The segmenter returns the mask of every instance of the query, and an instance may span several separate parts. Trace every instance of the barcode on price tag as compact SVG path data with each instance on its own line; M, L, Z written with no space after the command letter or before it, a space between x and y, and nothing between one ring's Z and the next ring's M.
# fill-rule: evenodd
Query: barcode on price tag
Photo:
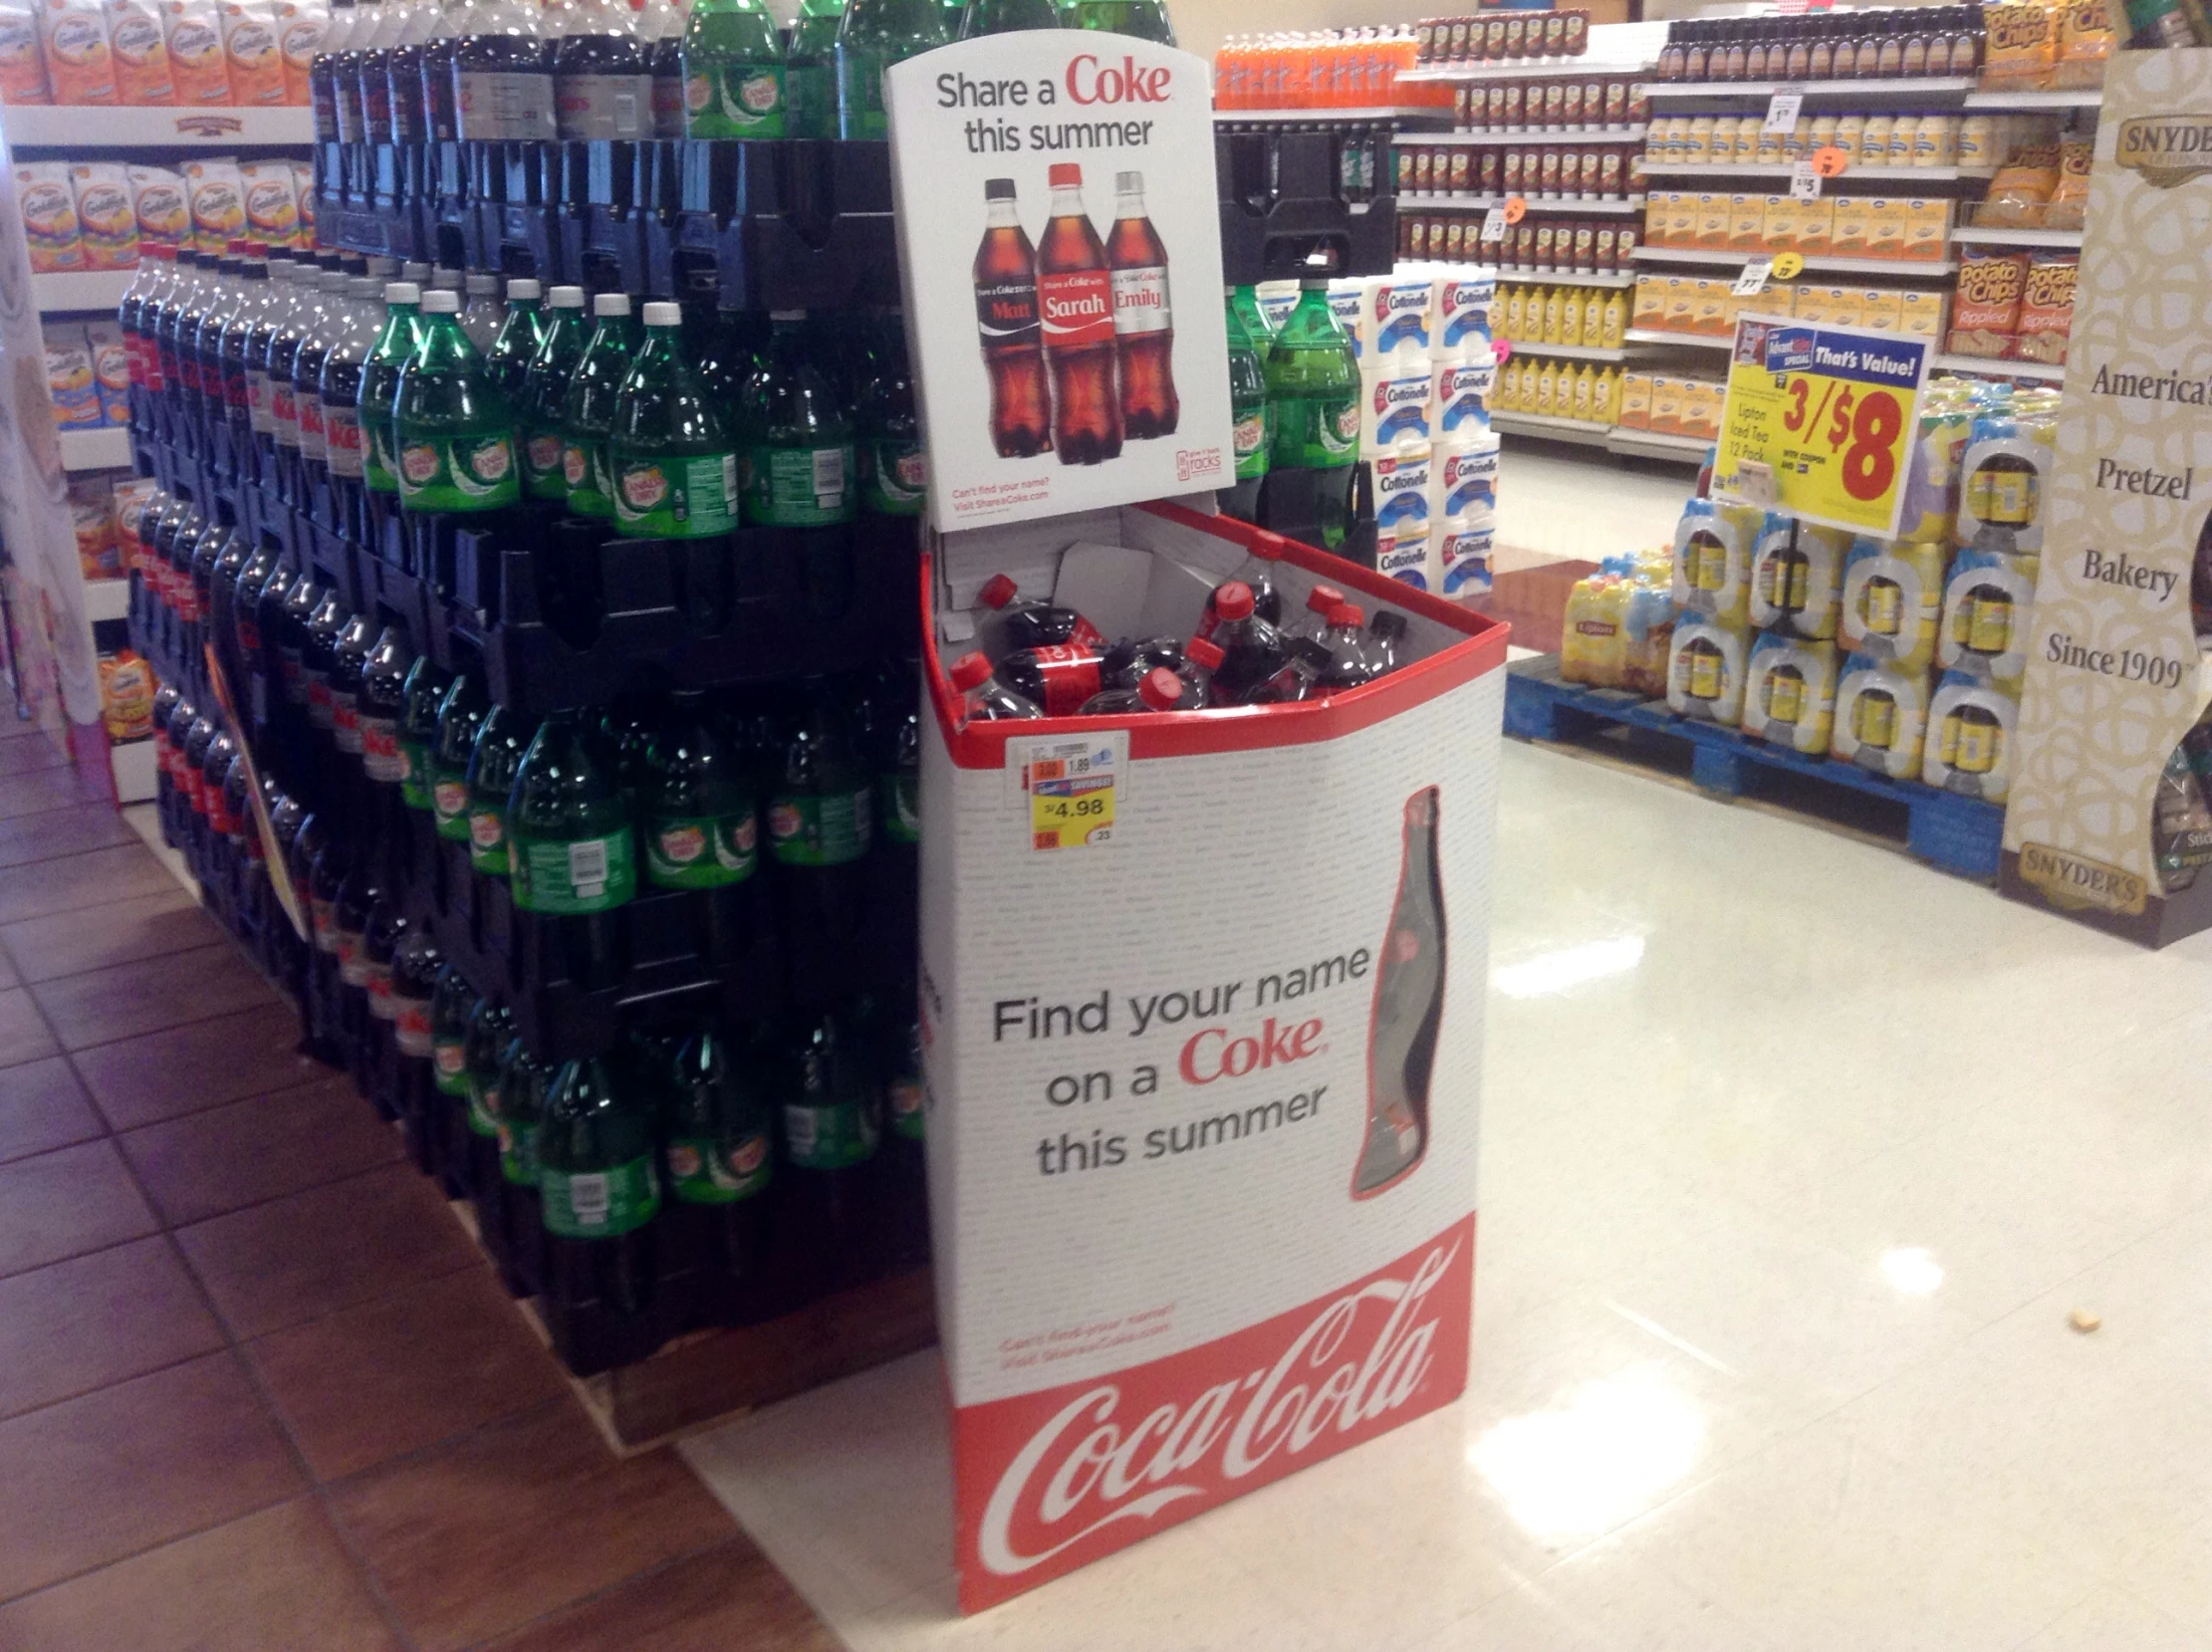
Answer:
M1748 260L1732 288L1733 296L1744 297L1756 296L1764 290L1772 272L1774 260L1770 257L1756 257Z
M1501 206L1493 206L1485 213L1480 238L1483 243L1503 242L1508 226L1506 210Z
M1107 845L1115 841L1117 805L1126 789L1128 731L1113 730L1084 738L1008 742L1008 770L1018 772L1032 849L1041 851Z
M1810 160L1801 160L1794 164L1790 181L1790 193L1795 199L1810 200L1820 198L1822 191L1822 177Z
M1775 93L1770 99L1762 129L1768 133L1787 134L1793 132L1799 118L1804 95L1802 89L1787 89Z

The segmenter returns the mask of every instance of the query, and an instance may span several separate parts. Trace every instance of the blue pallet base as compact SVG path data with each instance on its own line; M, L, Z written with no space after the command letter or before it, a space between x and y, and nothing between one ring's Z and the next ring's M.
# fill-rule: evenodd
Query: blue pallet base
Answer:
M1904 808L1907 823L1904 845L1908 852L1941 869L1979 882L1994 883L1999 873L2004 808L1991 802L1949 794L1918 783L1893 780L1824 756L1806 756L1746 736L1735 729L1678 717L1660 700L1561 681L1557 655L1516 661L1508 671L1504 732L1514 738L1565 743L1598 732L1608 725L1624 725L1682 741L1691 747L1691 781L1702 789L1726 797L1759 796L1767 778L1786 773L1891 802Z

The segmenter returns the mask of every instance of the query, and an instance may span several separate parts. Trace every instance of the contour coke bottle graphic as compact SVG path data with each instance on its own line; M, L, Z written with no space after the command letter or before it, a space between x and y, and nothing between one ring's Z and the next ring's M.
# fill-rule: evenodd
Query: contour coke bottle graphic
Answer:
M1131 440L1169 435L1176 429L1179 406L1172 375L1173 330L1166 251L1147 214L1140 171L1117 172L1115 217L1107 244L1119 385L1119 407L1125 434Z
M1051 218L1038 249L1037 282L1044 349L1051 371L1054 404L1053 443L1063 464L1098 464L1119 455L1123 436L1121 405L1116 393L1114 302L1106 252L1083 204L1081 167L1073 163L1054 163L1047 174L1052 190Z
M995 451L1003 458L1030 458L1052 446L1051 405L1041 345L1035 252L1019 220L1014 179L996 178L985 181L986 227L974 264L973 275L980 339L990 384L991 433Z
M1369 1095L1364 1143L1352 1179L1352 1197L1361 1199L1384 1190L1413 1170L1424 1156L1429 1138L1429 1098L1446 976L1446 927L1437 854L1437 788L1414 792L1404 807L1404 847L1400 881L1378 967L1369 1042Z

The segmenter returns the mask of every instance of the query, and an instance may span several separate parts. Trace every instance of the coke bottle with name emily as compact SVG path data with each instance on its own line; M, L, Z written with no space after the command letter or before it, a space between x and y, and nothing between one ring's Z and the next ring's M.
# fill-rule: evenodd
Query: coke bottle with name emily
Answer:
M1180 408L1172 377L1173 332L1166 251L1146 212L1141 172L1117 172L1115 218L1107 243L1119 387L1119 408L1124 431L1129 440L1154 438L1174 433Z

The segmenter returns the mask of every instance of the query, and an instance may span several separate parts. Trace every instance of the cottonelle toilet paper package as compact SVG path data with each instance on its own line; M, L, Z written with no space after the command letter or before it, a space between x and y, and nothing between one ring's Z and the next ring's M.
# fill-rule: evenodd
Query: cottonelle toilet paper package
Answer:
M1402 354L1378 358L1372 368L1361 367L1360 457L1370 459L1403 449L1426 448L1432 438L1431 403L1434 386L1434 373L1427 356Z

